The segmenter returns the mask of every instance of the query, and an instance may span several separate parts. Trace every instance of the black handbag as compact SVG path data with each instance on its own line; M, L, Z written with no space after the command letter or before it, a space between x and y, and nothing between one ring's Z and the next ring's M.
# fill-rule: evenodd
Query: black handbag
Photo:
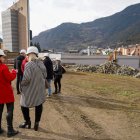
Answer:
M45 81L45 88L48 89L50 85L49 84L46 78Z

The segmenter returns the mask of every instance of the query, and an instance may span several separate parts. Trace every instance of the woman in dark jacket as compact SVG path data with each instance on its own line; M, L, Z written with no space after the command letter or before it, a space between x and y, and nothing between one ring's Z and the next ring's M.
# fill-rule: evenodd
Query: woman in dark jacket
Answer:
M44 55L45 59L44 60L44 64L46 68L47 72L47 78L46 78L49 84L48 91L48 96L51 96L52 92L51 87L51 82L53 78L53 64L50 58L49 59L49 54L48 53Z
M56 64L54 66L54 82L55 90L54 94L61 93L61 85L62 71L61 60L57 58L56 60Z
M25 58L26 52L26 50L21 50L20 53L20 55L16 57L14 64L14 68L18 70L17 76L17 80L16 84L17 94L20 94L22 92L20 91L22 76L23 78L23 73L21 69L22 62Z

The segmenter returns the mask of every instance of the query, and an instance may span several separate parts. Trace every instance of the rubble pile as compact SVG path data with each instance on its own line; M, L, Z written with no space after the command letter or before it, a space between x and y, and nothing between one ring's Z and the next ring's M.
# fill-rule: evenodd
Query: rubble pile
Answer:
M134 67L126 66L121 66L117 71L118 76L119 75L130 76L134 76L138 74L139 72L139 70L132 68Z
M140 78L140 72L133 77L137 78Z
M118 69L120 66L116 63L111 62L107 62L103 64L102 63L99 67L98 65L97 68L96 72L101 73L112 74L116 74Z
M90 66L86 65L77 65L76 67L76 71L89 72L96 72L97 68L97 66L93 66L89 65Z
M94 66L90 65L74 65L68 66L66 67L71 68L75 71L90 72L101 73L110 74L114 74L128 76L133 76L137 78L140 78L140 71L132 67L123 65L124 66L121 66L114 62L106 62L103 64Z

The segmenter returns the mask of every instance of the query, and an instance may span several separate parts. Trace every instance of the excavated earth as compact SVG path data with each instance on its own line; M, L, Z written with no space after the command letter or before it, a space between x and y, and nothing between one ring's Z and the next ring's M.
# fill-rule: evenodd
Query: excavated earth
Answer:
M89 74L68 73L63 76L62 83L62 91L61 95L54 95L50 98L46 97L46 101L44 105L42 117L38 133L33 130L34 120L34 109L30 109L31 113L30 113L32 120L32 129L19 129L18 125L23 122L23 118L21 113L19 101L20 101L20 95L16 95L15 86L15 80L12 84L14 88L16 103L15 101L14 118L14 128L20 131L18 135L12 138L7 138L6 135L6 106L3 115L3 126L5 133L0 136L0 140L4 140L8 139L15 140L140 140L140 108L139 104L140 98L136 99L137 103L126 100L122 100L111 94L107 95L103 95L93 90L79 86L73 82L77 82L78 78L80 83L85 80L90 79L91 75ZM46 93L47 96L47 90Z

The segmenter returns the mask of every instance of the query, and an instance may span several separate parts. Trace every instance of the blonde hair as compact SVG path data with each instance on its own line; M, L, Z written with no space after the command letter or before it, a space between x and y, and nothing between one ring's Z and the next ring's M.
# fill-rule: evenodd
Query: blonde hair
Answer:
M28 56L28 62L32 61L36 59L37 59L37 55L33 53L30 53Z

